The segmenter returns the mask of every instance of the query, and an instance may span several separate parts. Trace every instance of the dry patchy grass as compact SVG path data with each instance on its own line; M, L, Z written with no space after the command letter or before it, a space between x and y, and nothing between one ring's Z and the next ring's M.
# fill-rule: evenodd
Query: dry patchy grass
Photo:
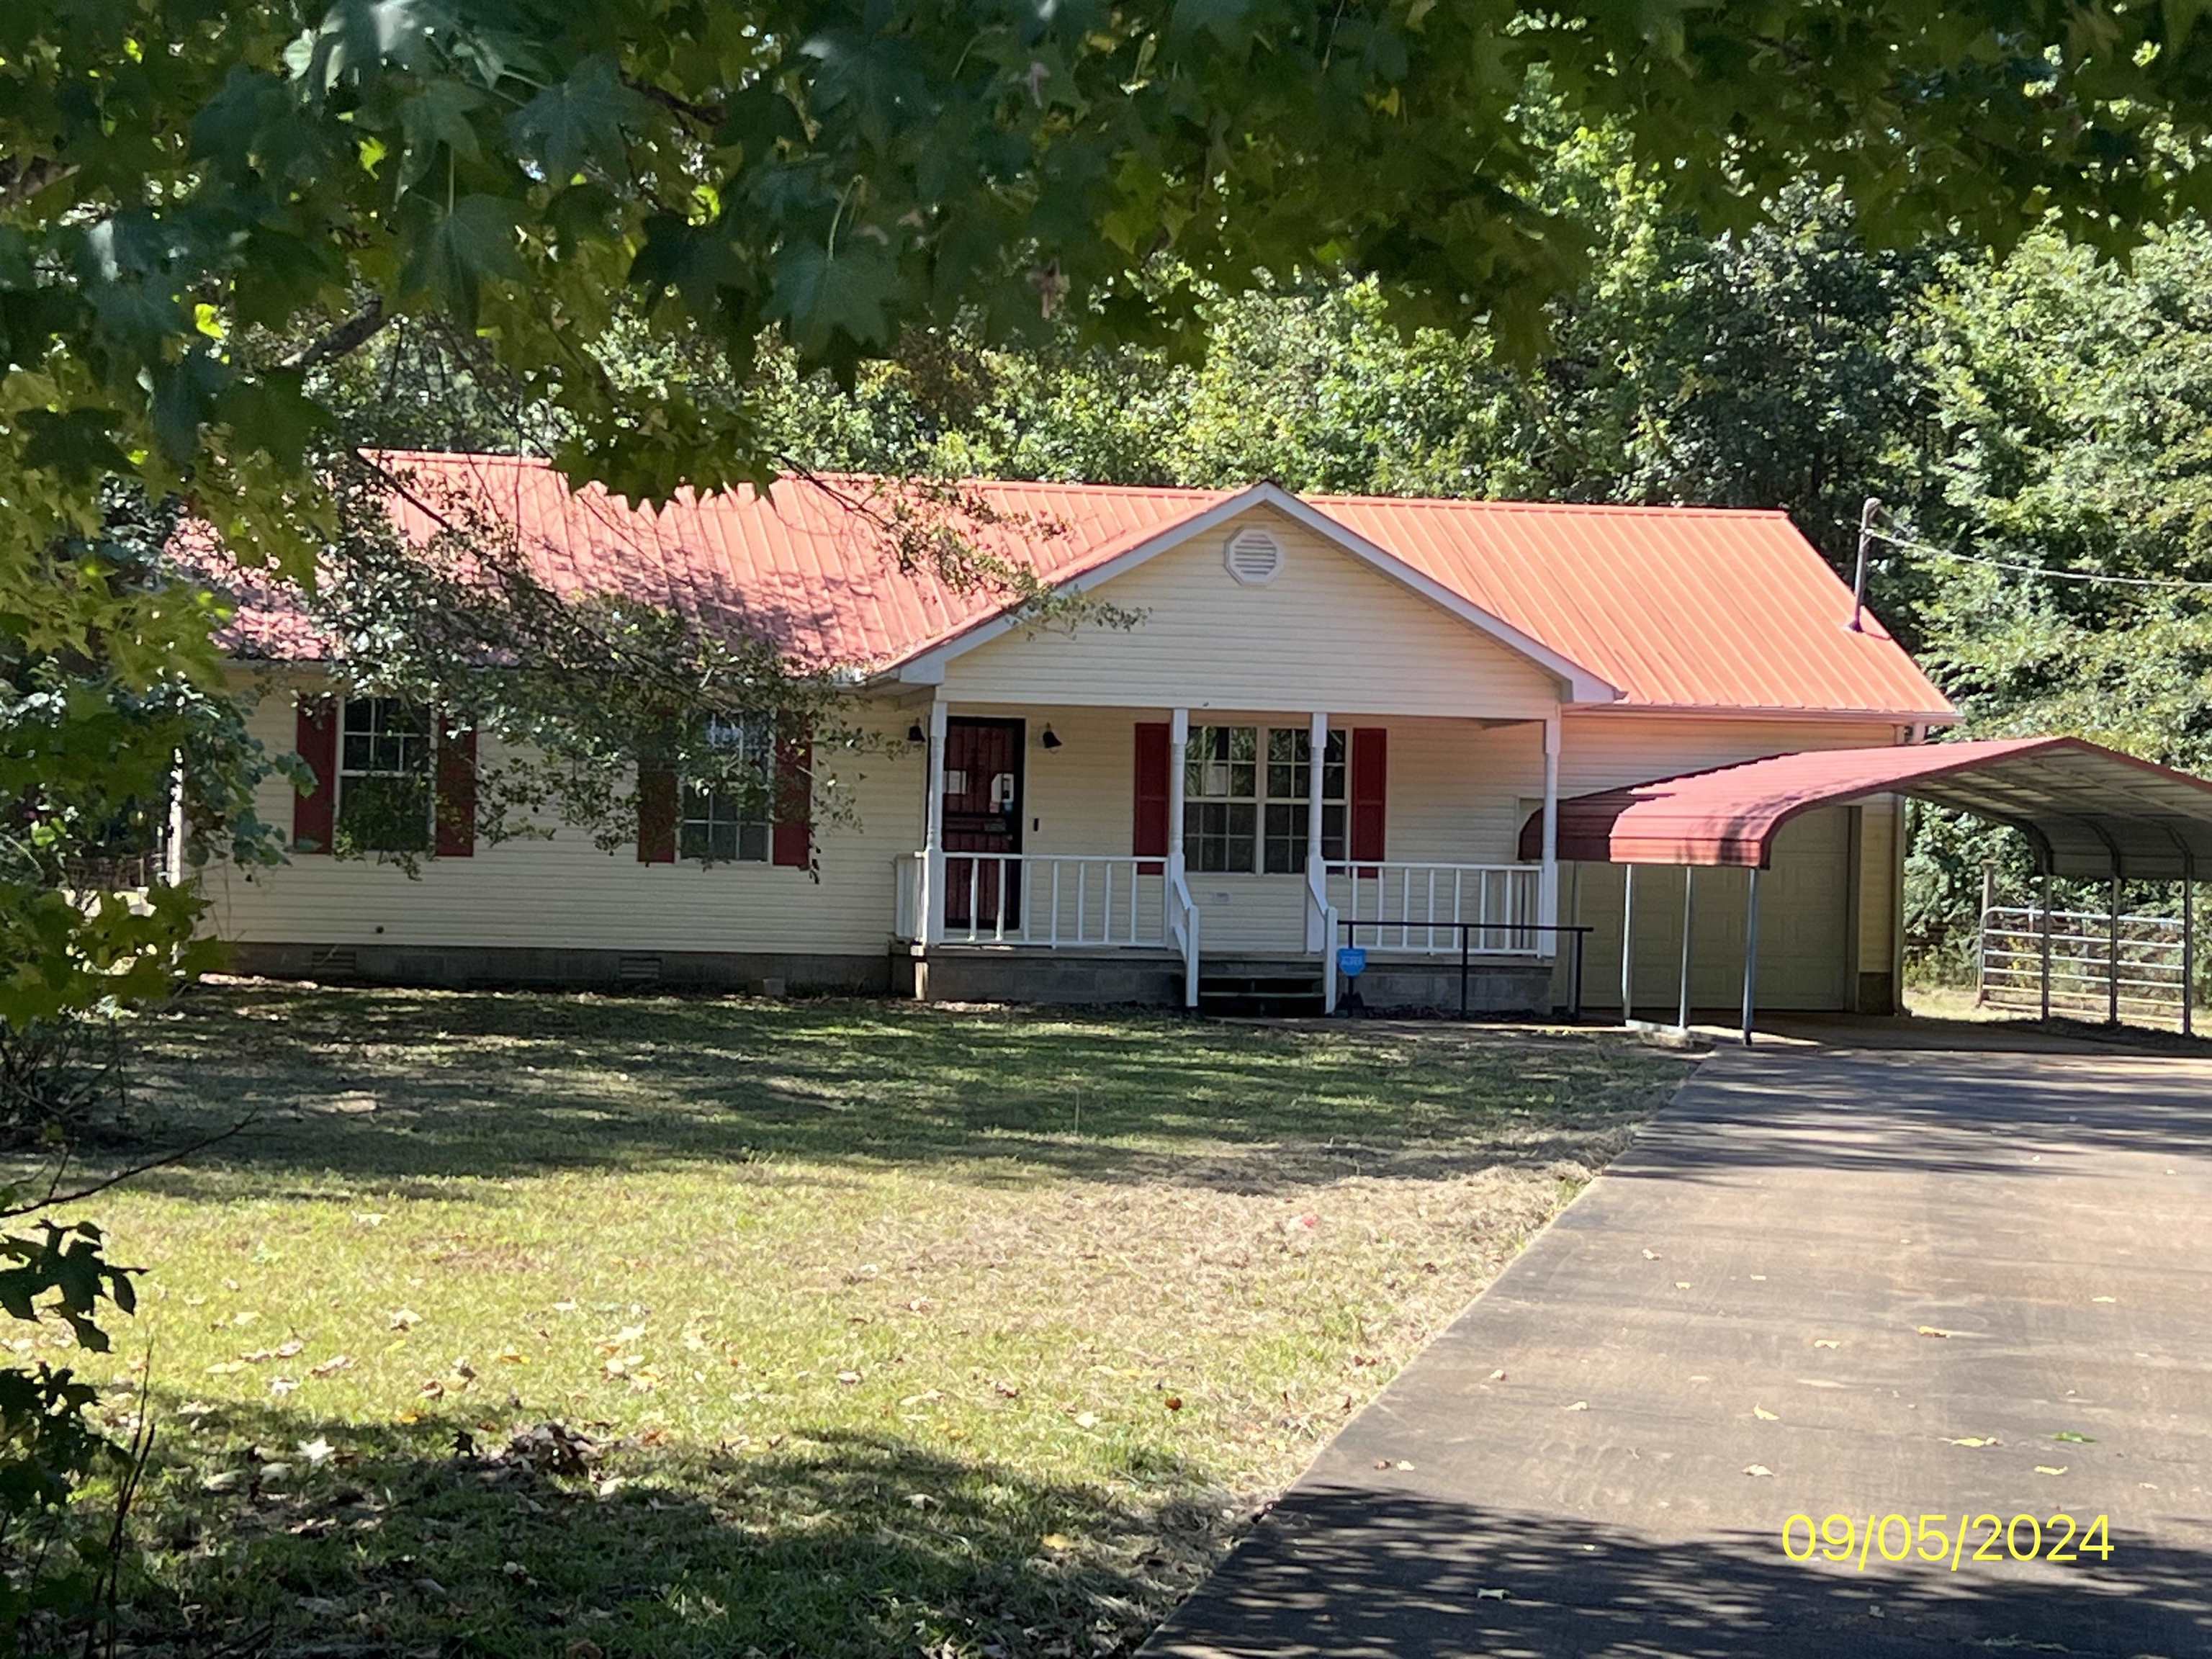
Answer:
M1498 1270L1673 1090L1683 1062L1595 1032L1234 1028L1136 1016L957 1013L872 1003L778 1004L246 987L205 995L145 1029L143 1099L170 1139L255 1110L245 1133L98 1201L118 1255L149 1269L141 1316L125 1327L110 1375L143 1367L163 1437L127 1632L147 1651L315 1653L1089 1655L1131 1648L1224 1549L1239 1522Z

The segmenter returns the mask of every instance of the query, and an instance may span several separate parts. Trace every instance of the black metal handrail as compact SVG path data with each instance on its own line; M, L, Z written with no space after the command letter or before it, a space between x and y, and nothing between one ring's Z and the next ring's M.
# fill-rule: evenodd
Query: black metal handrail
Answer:
M1479 933L1567 934L1574 939L1570 1022L1578 1024L1582 1015L1584 953L1586 937L1595 930L1589 925L1545 924L1521 921L1474 921L1399 922L1340 918L1339 926L1345 945L1356 945L1355 928L1404 927L1457 931L1459 938L1459 1018L1468 1018L1468 989L1471 964L1470 935ZM1356 976L1352 995L1357 1000Z

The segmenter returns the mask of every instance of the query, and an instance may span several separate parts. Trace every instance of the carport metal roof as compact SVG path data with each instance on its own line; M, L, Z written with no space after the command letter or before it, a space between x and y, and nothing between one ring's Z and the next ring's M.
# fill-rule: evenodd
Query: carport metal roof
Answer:
M2175 879L2212 872L2212 782L2077 738L2044 737L1793 753L1562 800L1558 805L1558 854L1562 860L1765 868L1776 833L1792 818L1808 811L1893 793L1967 811L2018 829L2031 841L2044 872L2062 877ZM1541 814L1522 831L1522 857L1540 857Z

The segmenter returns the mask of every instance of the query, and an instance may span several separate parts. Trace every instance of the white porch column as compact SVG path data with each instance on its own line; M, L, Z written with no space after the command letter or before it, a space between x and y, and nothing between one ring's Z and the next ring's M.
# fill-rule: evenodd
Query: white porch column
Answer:
M1323 823L1325 793L1325 763L1329 726L1326 711L1316 710L1310 716L1309 745L1309 814L1306 855L1306 870L1310 888L1325 894L1327 890L1323 850ZM1321 937L1324 919L1308 903L1306 948L1310 951L1328 951L1335 942Z
M948 707L939 696L933 701L929 715L925 842L921 898L921 936L925 946L942 942L945 902L945 862L942 842Z
M1545 754L1541 863L1539 902L1539 921L1553 930L1559 927L1558 817L1559 782L1562 727L1561 717L1555 712L1544 720L1544 748ZM1547 952L1556 956L1561 945L1560 934L1553 931L1542 935L1540 942Z
M1170 736L1168 826L1168 853L1166 872L1170 884L1185 876L1184 825L1185 777L1188 735L1188 708L1177 707L1170 711Z

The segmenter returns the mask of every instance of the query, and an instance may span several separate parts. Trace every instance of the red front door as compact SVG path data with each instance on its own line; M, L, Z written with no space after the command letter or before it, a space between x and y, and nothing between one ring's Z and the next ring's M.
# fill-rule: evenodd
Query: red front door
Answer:
M1019 864L959 857L960 853L1019 854L1022 846L1024 721L953 718L946 722L943 844L945 853L945 921L948 930L1012 928L1019 924Z

